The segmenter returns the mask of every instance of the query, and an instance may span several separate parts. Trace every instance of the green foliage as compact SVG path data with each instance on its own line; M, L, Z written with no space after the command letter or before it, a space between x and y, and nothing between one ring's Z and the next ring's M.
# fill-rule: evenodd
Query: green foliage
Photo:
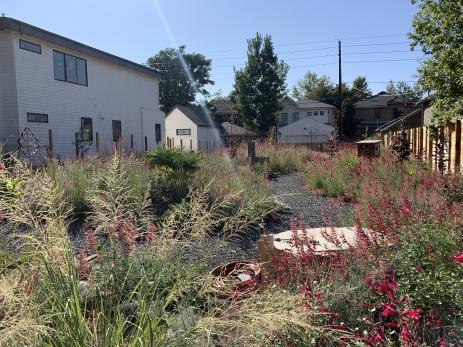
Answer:
M443 182L441 192L448 202L452 204L463 204L463 176L460 174L456 174L453 176L443 177Z
M197 169L200 159L200 155L194 152L185 151L179 148L175 148L171 149L162 147L159 147L154 150L147 152L144 156L144 160L148 163L153 166L163 166L169 168L173 170L178 170L184 172L191 172Z
M403 81L399 81L395 83L393 81L389 81L386 87L386 90L389 94L402 97L404 101L409 102L417 102L422 98L423 92L417 84L412 86L407 83Z
M169 48L160 51L155 55L147 60L147 65L150 67L162 73L163 77L160 82L160 99L161 109L166 113L170 112L175 105L179 105L190 106L194 101L198 92L204 95L208 95L207 89L203 88L207 85L213 85L214 83L210 78L211 64L212 60L206 59L204 55L197 53L185 53L185 46L181 46L177 49Z
M413 32L409 35L413 42L413 47L419 47L427 57L418 70L420 78L420 83L424 90L433 92L433 116L435 124L442 124L463 114L463 85L462 81L463 71L463 28L461 1L449 0L411 0L413 4L417 5L418 11L413 20Z
M236 96L237 100L238 115L242 123L249 129L256 132L262 137L269 129L277 124L277 117L276 113L280 110L280 99L284 96L286 87L285 81L288 70L288 65L278 59L274 51L273 44L269 35L262 37L258 32L255 38L248 40L248 49L246 66L242 69L235 71L234 95Z
M367 81L366 76L357 76L359 77L355 78L352 84L351 93L352 97L359 99L372 96L372 92L368 85Z
M302 79L298 80L292 90L292 96L297 99L301 99L305 98L318 101L327 102L336 100L336 95L337 91L335 87L328 76L324 75L318 76L317 73L311 71L307 71Z
M452 257L461 247L463 241L461 231L449 225L442 224L440 225L418 225L408 228L401 233L399 242L389 254L399 281L401 293L409 296L418 307L427 308L439 313L441 317L450 314L462 315L463 311L463 293L461 289L463 282L463 268L457 263L453 263ZM452 308L450 312L446 312L448 308Z

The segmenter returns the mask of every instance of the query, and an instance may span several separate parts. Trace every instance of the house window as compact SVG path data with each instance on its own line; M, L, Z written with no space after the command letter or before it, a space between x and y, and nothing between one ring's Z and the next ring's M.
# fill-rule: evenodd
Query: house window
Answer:
M324 111L320 111L319 115L320 113L320 116L322 116L324 115Z
M379 120L381 116L380 110L375 110L375 120Z
M34 53L41 54L41 46L37 44L27 41L20 39L19 42L20 48Z
M81 140L85 142L89 142L93 141L93 133L92 118L85 117L81 117Z
M288 124L288 114L286 113L281 113L280 120L280 125L284 125L283 126Z
M318 111L314 111L313 114L314 116L318 116Z
M27 120L28 122L43 123L48 123L48 114L32 113L27 113Z
M191 129L176 129L176 132L177 136L186 135L191 135Z
M113 140L114 142L118 142L122 136L121 121L119 120L112 120L112 128Z
M156 142L157 144L161 142L162 141L161 130L161 124L155 124L155 136Z
M54 51L53 54L54 72L54 76L55 80L63 81L67 82L81 85L88 86L87 79L87 64L86 60L67 54L58 51Z
M308 112L307 113L307 117L311 117L312 116L312 112L310 111Z
M292 117L292 121L295 122L299 120L299 112L293 112Z

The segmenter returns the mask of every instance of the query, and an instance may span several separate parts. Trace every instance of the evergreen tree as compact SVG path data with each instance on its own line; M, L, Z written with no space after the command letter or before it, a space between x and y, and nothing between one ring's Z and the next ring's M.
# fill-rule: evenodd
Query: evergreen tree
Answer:
M256 132L262 137L269 129L277 124L277 113L281 108L280 103L280 99L285 95L286 87L285 81L288 70L288 65L278 59L274 51L273 44L269 35L262 37L258 32L254 38L248 40L248 46L247 61L245 67L239 70L235 70L234 97L236 97L239 119L247 128Z
M368 85L367 81L365 76L359 76L353 80L352 88L351 93L354 98L362 99L363 98L372 96L372 92Z

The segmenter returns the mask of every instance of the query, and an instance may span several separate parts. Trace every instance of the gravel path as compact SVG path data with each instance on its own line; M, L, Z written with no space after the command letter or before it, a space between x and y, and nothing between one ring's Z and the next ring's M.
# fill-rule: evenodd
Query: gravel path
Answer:
M290 221L293 220L303 221L305 226L308 228L322 227L326 225L324 219L325 218L329 221L330 225L343 226L348 222L350 210L346 204L341 203L337 200L315 195L308 190L305 183L305 177L299 173L291 173L280 177L272 181L272 194L277 202L285 207L285 212L278 222L269 225L269 233L276 233L290 229Z
M290 221L293 220L303 221L306 227L321 227L325 226L322 211L330 219L330 223L337 226L341 226L345 224L346 216L350 213L347 205L339 205L339 202L323 197L317 196L307 190L304 180L305 179L300 173L291 173L293 174L284 175L272 180L272 194L278 204L283 205L283 213L276 219L269 221L263 230L248 234L243 238L228 242L222 242L213 239L206 242L195 243L184 247L179 252L182 256L188 259L188 263L198 261L204 261L212 268L225 263L236 260L253 260L257 258L257 252L256 243L262 231L266 231L272 234L284 231L290 229Z

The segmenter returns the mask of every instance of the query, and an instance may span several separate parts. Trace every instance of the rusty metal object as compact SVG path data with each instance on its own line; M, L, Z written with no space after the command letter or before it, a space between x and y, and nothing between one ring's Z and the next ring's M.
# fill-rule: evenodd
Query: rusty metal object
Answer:
M261 268L259 264L251 262L241 261L236 261L215 268L210 272L214 277L212 285L212 291L220 296L235 300L243 297L247 297L257 291L261 283Z

